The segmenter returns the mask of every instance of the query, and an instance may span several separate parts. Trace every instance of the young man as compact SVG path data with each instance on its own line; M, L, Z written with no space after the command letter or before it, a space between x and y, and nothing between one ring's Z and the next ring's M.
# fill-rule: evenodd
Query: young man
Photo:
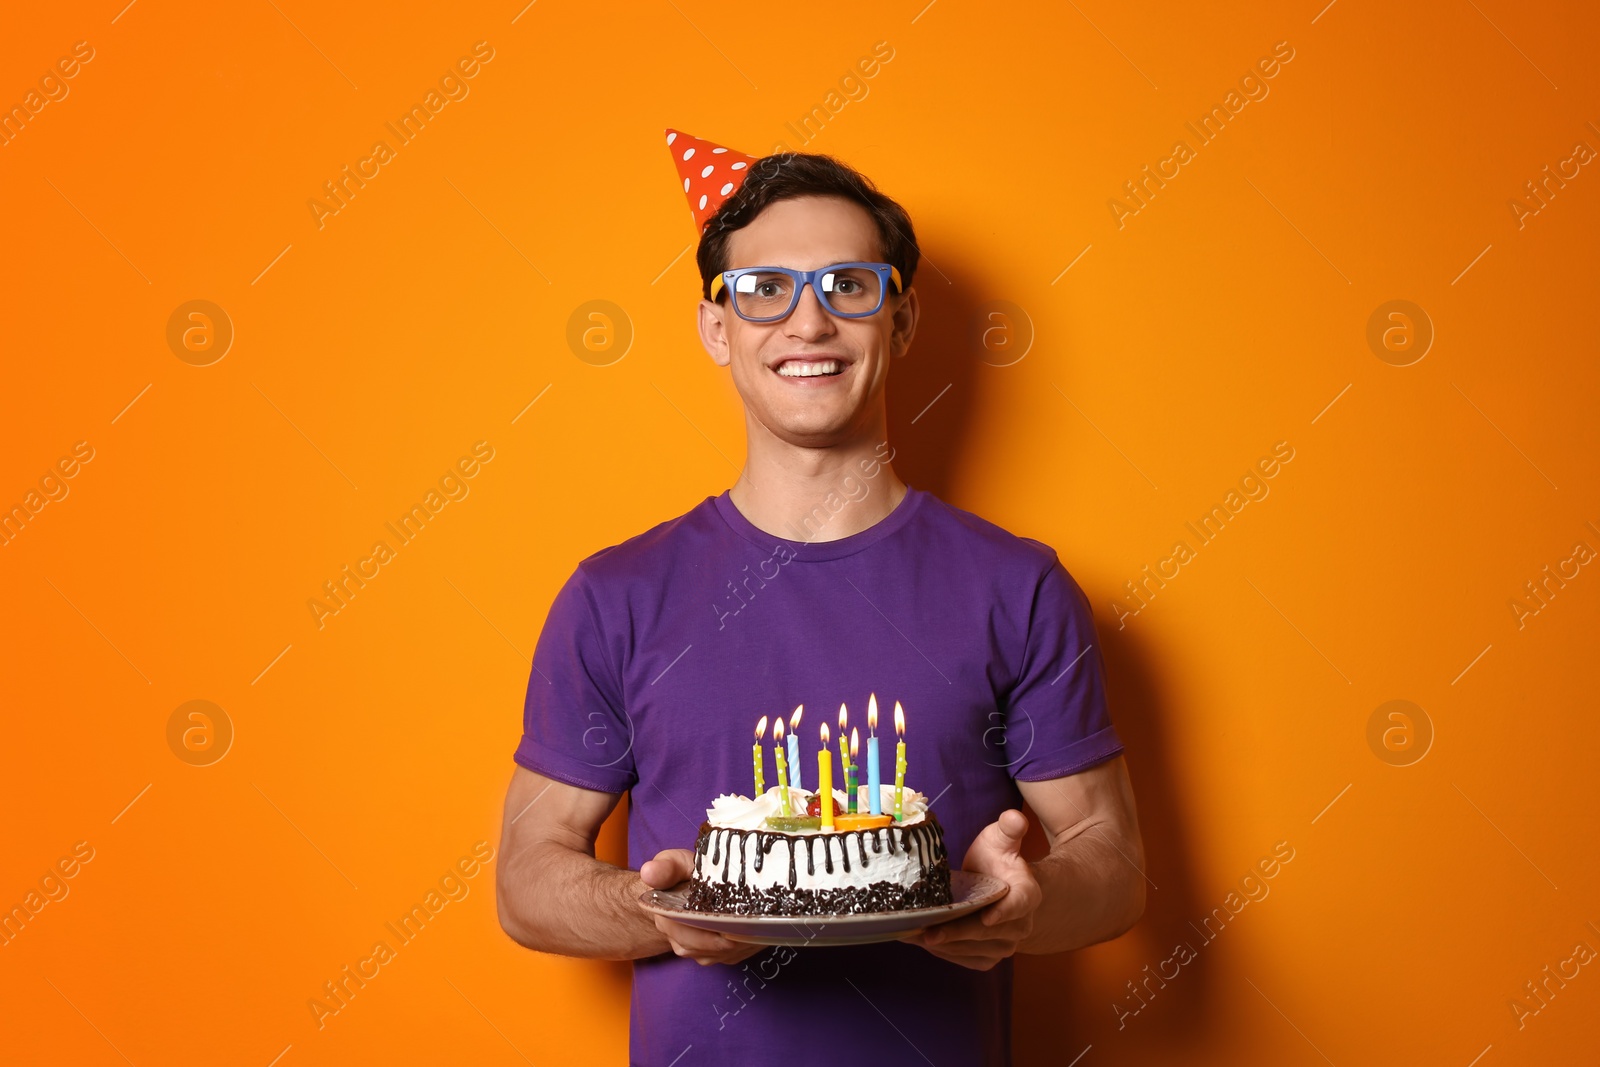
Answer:
M892 360L908 350L919 318L914 230L904 211L853 170L826 156L790 154L754 161L738 191L711 216L700 243L700 337L715 364L728 369L745 407L748 459L736 484L678 517L584 559L558 594L538 642L505 816L497 889L502 928L525 947L573 956L634 961L630 1062L641 1067L701 1064L1008 1064L1013 953L1056 953L1118 936L1144 908L1143 855L1132 790L1103 694L1103 664L1087 600L1048 545L1015 535L900 481L887 443L885 387ZM695 834L715 795L750 791L754 721L804 705L802 752L817 751L817 725L844 701L862 733L868 693L906 709L909 784L932 799L953 861L1008 882L1008 894L977 913L901 940L860 946L790 949L746 945L643 912L639 895L689 878ZM596 860L594 836L627 791L629 870ZM1027 800L1052 845L1037 863L1021 858ZM809 283L776 271L724 275L750 266L808 270L861 262Z

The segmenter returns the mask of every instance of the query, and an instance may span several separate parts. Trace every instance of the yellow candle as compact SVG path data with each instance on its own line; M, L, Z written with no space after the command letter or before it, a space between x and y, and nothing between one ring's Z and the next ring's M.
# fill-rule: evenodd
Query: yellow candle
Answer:
M774 723L774 733L775 753L780 792L780 815L785 816L790 816L789 792L787 770L787 762L785 754L783 719L779 718Z
M895 729L899 738L896 750L895 783L893 814L896 821L903 819L903 785L906 766L904 734L905 729L903 709L897 700L894 710Z
M818 770L819 780L818 791L821 822L820 829L824 832L831 832L834 828L832 793L831 753L829 746L827 723L820 724L821 745L818 755Z
M755 788L755 798L759 798L765 791L764 776L764 763L761 742L764 736L767 720L767 716L762 716L758 723L755 733L756 740L753 746L753 753Z

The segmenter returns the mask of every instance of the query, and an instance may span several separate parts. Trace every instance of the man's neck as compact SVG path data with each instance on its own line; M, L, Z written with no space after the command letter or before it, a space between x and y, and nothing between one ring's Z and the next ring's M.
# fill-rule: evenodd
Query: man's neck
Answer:
M761 531L791 540L822 542L837 540L868 529L884 519L899 506L908 490L887 461L895 455L882 432L854 442L828 448L803 448L762 435L753 435L745 468L729 492L730 499L744 517Z

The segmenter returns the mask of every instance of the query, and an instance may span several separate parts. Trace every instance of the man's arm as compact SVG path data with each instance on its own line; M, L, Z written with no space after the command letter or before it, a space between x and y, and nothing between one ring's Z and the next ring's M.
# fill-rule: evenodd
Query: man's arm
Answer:
M1039 820L1051 844L1050 852L1031 866L1044 894L1034 918L1032 933L1018 945L1018 952L1049 953L1071 950L1115 938L1130 928L1144 912L1146 893L1145 861L1132 786L1124 759L1120 756L1075 775L1034 782L1018 781L1019 789Z
M1008 883L1009 891L1004 897L976 913L906 938L943 958L983 971L1016 952L1043 954L1074 949L1116 937L1131 927L1143 913L1145 901L1144 857L1131 784L1123 758L1119 756L1075 775L1043 781L1018 781L1019 790L1038 817L1051 844L1049 854L1030 864L1019 853L1028 822L1020 811L1010 808L978 835L963 862L964 869L993 875Z
M572 786L518 766L508 789L496 875L497 910L503 930L520 945L540 951L589 958L628 960L671 952L705 963L737 963L763 947L742 944L647 913L638 898L650 888L670 888L690 877L693 853L685 849L664 850L637 872L597 860L594 845L600 828L622 796Z

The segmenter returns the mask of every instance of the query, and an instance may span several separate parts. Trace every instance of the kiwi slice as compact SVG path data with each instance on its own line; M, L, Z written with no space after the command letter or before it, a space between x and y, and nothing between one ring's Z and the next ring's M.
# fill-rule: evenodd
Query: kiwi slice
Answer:
M769 829L789 832L803 830L816 830L821 828L821 816L768 816L765 821Z

